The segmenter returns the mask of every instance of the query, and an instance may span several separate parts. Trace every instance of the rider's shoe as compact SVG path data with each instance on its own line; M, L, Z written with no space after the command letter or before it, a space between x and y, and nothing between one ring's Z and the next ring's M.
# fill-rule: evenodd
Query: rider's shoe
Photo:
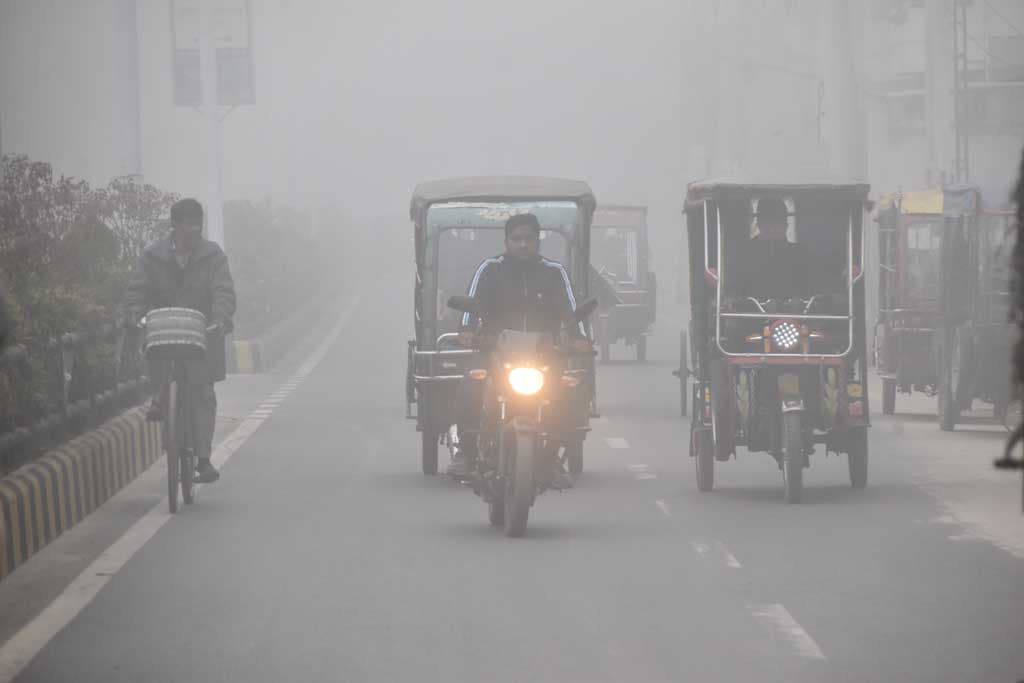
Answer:
M216 482L220 478L220 474L212 464L210 459L199 459L196 467L197 475L196 481L203 484Z
M446 471L447 476L459 479L465 479L469 477L472 471L472 460L466 452L459 448L453 455L452 460Z

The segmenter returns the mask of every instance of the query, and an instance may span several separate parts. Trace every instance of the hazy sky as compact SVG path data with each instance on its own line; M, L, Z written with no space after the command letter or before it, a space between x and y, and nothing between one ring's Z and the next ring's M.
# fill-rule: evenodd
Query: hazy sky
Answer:
M680 7L677 3L643 2L628 3L560 2L472 3L443 0L434 2L322 3L312 12L309 3L292 2L283 26L275 27L275 65L272 97L295 101L281 125L289 128L285 167L308 166L316 171L313 177L294 178L321 196L340 193L359 202L385 201L401 220L414 183L432 177L497 173L545 174L589 179L601 201L650 203L653 222L678 224L685 179L683 171ZM366 215L367 206L351 206L356 215Z

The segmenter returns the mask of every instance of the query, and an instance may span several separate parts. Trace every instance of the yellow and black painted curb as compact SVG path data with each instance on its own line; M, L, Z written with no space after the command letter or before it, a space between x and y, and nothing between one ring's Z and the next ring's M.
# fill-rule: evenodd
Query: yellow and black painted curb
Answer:
M76 524L149 467L162 453L159 423L146 421L143 409L135 408L108 422L98 429L83 435L0 479L0 580L63 532Z
M233 340L228 355L228 373L251 374L261 373L269 369L264 362L263 342L259 340Z

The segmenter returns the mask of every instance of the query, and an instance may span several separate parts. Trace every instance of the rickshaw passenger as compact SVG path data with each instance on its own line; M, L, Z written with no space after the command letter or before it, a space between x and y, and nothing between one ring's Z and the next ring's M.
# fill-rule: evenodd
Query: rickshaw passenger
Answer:
M789 242L787 237L788 223L788 211L784 200L774 197L765 197L758 202L757 213L758 234L745 245L745 257L738 280L737 294L741 297L752 297L760 300L802 298L809 294L806 247L801 244Z
M505 228L506 252L502 255L487 259L478 267L467 293L479 302L481 309L479 317L468 313L463 317L460 341L464 346L471 347L493 340L503 329L519 329L532 332L545 332L555 338L564 325L576 350L589 351L593 346L585 336L581 325L571 322L576 303L566 269L560 263L540 257L540 222L534 214L517 214L508 219ZM456 398L457 422L460 434L479 429L484 397L484 382L467 377L459 385ZM476 456L476 439L467 437L461 443L448 472L450 476L464 477L469 474ZM572 485L562 473L553 485L566 488Z

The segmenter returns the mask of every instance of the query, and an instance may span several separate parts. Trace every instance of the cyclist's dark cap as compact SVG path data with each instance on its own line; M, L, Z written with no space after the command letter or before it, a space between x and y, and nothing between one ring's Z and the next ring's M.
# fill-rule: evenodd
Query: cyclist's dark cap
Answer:
M179 225L202 226L203 222L203 210L201 205L196 199L186 198L179 201L172 205L170 215L172 224Z
M539 235L541 230L541 226L537 217L533 214L525 213L527 214L518 214L510 217L505 224L505 232L506 238L516 228L522 226L528 226Z

